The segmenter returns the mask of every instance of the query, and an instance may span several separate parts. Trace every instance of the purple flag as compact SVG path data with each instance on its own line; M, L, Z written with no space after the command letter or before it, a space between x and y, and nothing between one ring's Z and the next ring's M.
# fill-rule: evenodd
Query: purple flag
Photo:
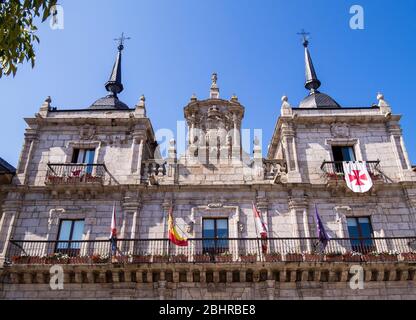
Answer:
M319 240L323 247L323 251L324 251L330 239L326 231L320 216L318 212L318 209L315 203L316 218L317 230Z

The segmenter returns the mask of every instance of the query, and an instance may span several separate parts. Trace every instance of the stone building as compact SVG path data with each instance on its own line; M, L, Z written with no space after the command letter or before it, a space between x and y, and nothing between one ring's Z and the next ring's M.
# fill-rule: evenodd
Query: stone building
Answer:
M171 140L166 157L162 158L150 119L146 115L146 102L143 96L133 109L118 99L123 87L121 76L122 44L106 88L109 94L85 109L60 109L52 107L50 97L45 101L36 116L25 119L28 126L16 174L2 209L0 248L1 274L0 299L69 299L73 298L110 299L403 299L416 298L416 175L408 158L400 124L401 116L394 113L382 94L377 95L378 104L364 107L342 107L332 98L318 90L320 86L305 39L306 86L309 95L295 108L286 97L282 98L281 110L265 159L259 140L255 139L252 154L243 148L241 131L246 110L235 95L228 101L220 97L217 74L213 75L209 98L201 101L194 96L184 110L188 131L186 153L177 156L176 142ZM364 161L374 185L368 193L354 193L347 188L342 165L344 161ZM171 207L179 231L190 240L188 247L177 247L167 240L167 214ZM64 290L52 290L50 267L57 264L63 267ZM109 239L112 207L116 210L118 231L117 252L113 255ZM253 202L268 227L268 239L260 239L253 216ZM352 265L362 267L363 288L354 291L350 286ZM317 238L316 209L330 238L326 247Z
M3 202L5 199L7 195L7 188L2 186L5 186L11 184L16 171L16 169L2 158L0 158L0 220L3 212L2 208Z

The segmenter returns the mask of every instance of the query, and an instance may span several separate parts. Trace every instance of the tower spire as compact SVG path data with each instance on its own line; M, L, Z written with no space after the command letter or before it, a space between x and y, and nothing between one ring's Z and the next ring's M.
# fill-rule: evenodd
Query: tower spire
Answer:
M298 34L302 36L303 38L303 45L305 49L305 73L306 79L305 88L309 90L310 90L311 95L312 94L319 91L318 90L321 85L321 83L317 76L308 47L309 43L308 36L311 34L302 29L302 31Z
M122 72L121 68L122 56L122 52L124 49L124 44L125 40L130 40L130 38L124 36L124 33L122 33L121 37L114 40L119 42L117 56L109 80L106 84L105 87L108 92L110 92L110 95L115 97L124 90L124 88L122 82Z

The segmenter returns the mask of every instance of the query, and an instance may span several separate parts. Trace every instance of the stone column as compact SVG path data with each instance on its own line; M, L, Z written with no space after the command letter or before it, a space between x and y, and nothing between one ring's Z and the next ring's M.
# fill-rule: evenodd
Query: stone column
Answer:
M7 252L10 247L9 241L13 238L13 234L14 230L19 214L21 210L21 201L7 201L3 206L3 213L2 217L0 221L0 267L2 267L4 263L6 256L8 252Z
M241 134L240 130L239 125L241 121L238 116L236 112L233 115L233 136L232 155L232 162L235 163L240 163L241 161Z
M141 179L141 175L142 165L143 158L144 146L147 140L145 136L144 135L139 133L135 133L133 136L132 150L131 167L131 173L135 174L134 177L133 181L136 183L140 183Z
M400 179L405 181L408 180L412 180L410 176L414 174L410 171L412 167L405 147L403 139L402 130L398 122L396 121L391 121L387 123L388 134L390 134L391 144L392 142L392 147L397 163L399 169L399 175Z
M283 146L286 162L287 160L288 172L288 183L301 183L302 181L299 169L297 154L296 141L294 128L292 123L286 123L288 122L282 124L282 134Z
M264 180L264 169L263 162L262 147L261 147L259 139L255 136L254 143L254 166L253 170L254 170L253 174L255 180Z
M31 160L35 151L39 141L36 129L27 129L25 135L25 140L24 144L23 149L20 156L18 169L17 172L20 179L21 183L26 184L29 182L30 172L30 168Z
M294 238L306 238L310 233L310 228L308 218L308 202L306 196L302 195L298 192L295 192L300 194L292 195L289 200L289 207L292 219L292 223L293 227L292 233ZM290 244L295 248L291 248L292 250L296 250L296 252L301 253L304 251L311 251L311 245L310 241L305 241L297 240L294 244Z
M177 179L177 157L176 142L173 138L171 141L170 139L170 146L168 152L167 167L168 165L167 172L167 182L171 183L175 183Z
M123 214L124 218L123 221L123 225L121 237L124 239L136 240L135 239L139 238L138 232L139 228L138 224L140 212L142 207L141 201L135 197L127 196L124 199L122 206L123 206ZM131 240L126 248L128 248L128 252L132 254L136 252L135 247L141 244ZM127 223L130 222L130 224Z

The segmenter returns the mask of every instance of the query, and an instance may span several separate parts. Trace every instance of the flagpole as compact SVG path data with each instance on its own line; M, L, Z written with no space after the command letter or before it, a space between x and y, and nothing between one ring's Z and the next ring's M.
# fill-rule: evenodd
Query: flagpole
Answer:
M173 207L172 205L170 209L169 209L167 222L168 224L167 228L168 234L168 243L167 250L168 260L170 257L171 241L170 242L169 234L170 230L169 225L169 218L170 220L169 216L169 214L172 220L173 218Z

